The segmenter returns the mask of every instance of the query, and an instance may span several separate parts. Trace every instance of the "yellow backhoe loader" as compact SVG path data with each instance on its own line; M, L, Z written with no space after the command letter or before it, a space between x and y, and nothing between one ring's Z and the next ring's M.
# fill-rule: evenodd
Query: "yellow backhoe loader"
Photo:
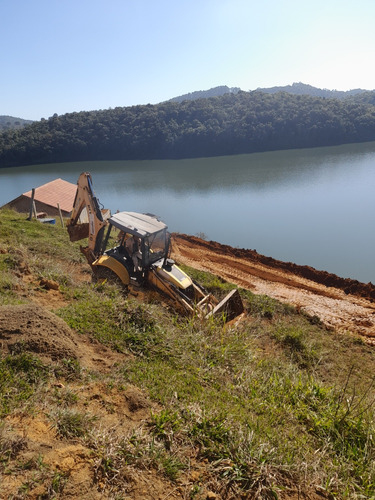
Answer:
M196 314L203 319L219 313L228 322L243 312L243 303L237 290L232 291L220 302L179 268L170 257L170 237L167 226L156 215L131 212L119 212L111 215L109 210L101 209L98 198L94 194L91 175L85 172L80 175L77 184L77 190L71 216L67 224L68 233L72 242L88 238L88 245L81 248L96 278L118 281L125 287L149 287L170 298L175 309L188 314ZM115 236L116 245L109 248L109 242L114 240Z

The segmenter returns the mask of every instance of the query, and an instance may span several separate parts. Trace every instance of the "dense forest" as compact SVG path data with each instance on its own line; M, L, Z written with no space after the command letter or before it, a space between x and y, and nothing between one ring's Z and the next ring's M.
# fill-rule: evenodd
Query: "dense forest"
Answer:
M99 160L157 159L200 157L258 152L272 150L324 146L375 140L375 107L374 92L362 93L344 100L298 95L282 92L271 94L258 91L246 92L241 91L216 97L176 102L169 101L155 105L143 105L88 112L79 112L53 116L20 129L8 130L0 134L0 167L55 162Z

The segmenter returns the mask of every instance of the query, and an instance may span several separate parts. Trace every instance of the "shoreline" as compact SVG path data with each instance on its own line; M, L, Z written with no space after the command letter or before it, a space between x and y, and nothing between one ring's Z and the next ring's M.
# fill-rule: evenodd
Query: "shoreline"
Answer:
M211 241L204 240L198 237L179 233L172 233L172 238L178 238L194 244L204 248L218 252L222 252L226 255L231 255L237 258L244 259L265 265L272 268L288 272L319 284L321 284L329 288L334 288L342 290L347 294L358 296L369 300L375 303L375 286L371 282L365 283L349 278L343 278L327 271L320 271L311 266L294 264L296 263L282 261L260 254L255 250L240 248L235 248L225 244L210 240Z

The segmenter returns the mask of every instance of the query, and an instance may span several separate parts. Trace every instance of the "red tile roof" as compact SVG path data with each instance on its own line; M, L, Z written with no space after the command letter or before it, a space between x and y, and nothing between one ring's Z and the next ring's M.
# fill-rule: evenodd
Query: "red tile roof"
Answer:
M69 212L72 210L77 187L76 185L59 178L36 188L34 198L35 200L54 207L57 207L58 202L62 211ZM28 191L22 195L31 198L32 191Z

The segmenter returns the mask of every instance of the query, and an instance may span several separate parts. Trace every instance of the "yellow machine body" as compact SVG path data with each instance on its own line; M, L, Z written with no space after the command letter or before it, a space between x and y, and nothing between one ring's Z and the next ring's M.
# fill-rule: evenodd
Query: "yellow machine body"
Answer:
M232 292L220 302L200 285L194 281L169 258L170 246L170 237L166 224L153 214L143 214L132 212L117 212L112 216L108 210L101 208L98 198L94 194L91 175L87 171L80 175L77 184L77 190L73 208L67 227L71 241L77 241L88 238L88 245L80 248L98 278L111 279L110 271L116 275L125 287L134 284L138 286L145 284L150 286L171 299L177 309L189 314L195 314L203 318L219 314L228 318L236 317L243 312L243 305L238 292ZM116 232L117 242L112 248L107 247L114 242L111 236L112 227Z

